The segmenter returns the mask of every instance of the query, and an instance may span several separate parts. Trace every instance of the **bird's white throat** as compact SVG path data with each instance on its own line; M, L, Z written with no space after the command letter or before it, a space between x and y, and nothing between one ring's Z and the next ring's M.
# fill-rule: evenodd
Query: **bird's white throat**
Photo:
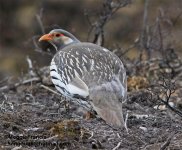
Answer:
M64 44L67 45L75 41L70 38L65 38L64 40Z

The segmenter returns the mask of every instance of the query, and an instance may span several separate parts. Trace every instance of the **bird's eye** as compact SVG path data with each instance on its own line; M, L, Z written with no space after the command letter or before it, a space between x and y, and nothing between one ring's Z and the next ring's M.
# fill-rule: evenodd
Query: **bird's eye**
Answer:
M55 34L56 37L59 37L61 35L59 34Z

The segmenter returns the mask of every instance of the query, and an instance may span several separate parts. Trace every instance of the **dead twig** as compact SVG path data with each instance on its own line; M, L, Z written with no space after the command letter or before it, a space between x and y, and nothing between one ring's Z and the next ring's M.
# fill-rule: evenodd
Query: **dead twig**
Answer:
M36 74L33 70L32 60L28 57L30 56L27 56L26 60L28 64L29 70L30 77L31 75L32 77L36 75Z
M175 83L176 82L172 81L171 77L168 76L170 75L162 74L161 73L161 77L159 79L159 83L158 85L154 85L153 90L154 95L156 95L159 101L160 100L162 102L169 108L174 112L180 116L181 118L182 116L182 112L174 107L170 105L169 100L170 100L173 93L175 93ZM162 98L161 96L162 94Z
M48 55L53 56L53 54L52 54L50 49L48 48L47 47L46 51L43 51L41 47L39 47L39 45L37 43L39 36L40 35L35 35L37 36L33 36L32 39L35 49L36 52L40 52L39 53ZM45 34L45 28L43 24L42 17L43 19L43 8L42 8L39 13L40 14L36 14L36 19L38 23L41 30L42 34Z
M124 50L125 51L121 53L118 57L120 57L124 55L130 51L132 49L136 47L136 44L133 44L131 45L127 48Z
M124 127L125 127L127 134L128 132L127 124L128 116L128 112L127 112L124 123Z
M176 17L173 22L173 26L177 25L176 24L179 20L179 19L182 15L182 10Z
M0 81L0 85L3 84L8 81L11 77L6 77Z
M158 48L161 52L161 53L165 54L164 52L164 48L163 44L164 46L163 41L163 37L161 24L162 12L163 14L162 9L159 9L159 15L156 20L156 24L158 29L159 38L160 44Z
M0 110L2 110L6 111L6 108L4 107L5 99L0 105Z
M17 150L22 149L22 145L18 146L17 146L12 149L13 150Z
M165 150L169 145L171 141L175 134L176 133L172 133L172 134L166 141L163 145L162 144L160 150Z
M62 95L53 90L48 87L44 85L41 85L39 86L53 93L54 94L59 95L57 96L62 96Z
M149 38L148 31L148 12L149 0L145 0L144 8L143 21L142 31L140 36L140 40L138 41L140 41L139 45L140 43L140 48L139 61L143 60L142 59L143 52L144 48L146 49L148 54L148 58L150 58L150 50L148 45L149 45L148 41L150 37Z
M23 103L20 105L29 105L39 107L45 108L45 105L40 105L40 103L36 102L32 103Z
M87 139L91 139L93 137L94 133L93 131L88 132L91 134L91 136ZM92 133L90 133L90 132L91 132Z
M0 88L0 92L7 90L11 90L16 88L21 85L28 84L28 83L37 82L41 81L40 78L36 77L34 77L29 79L13 84L4 86Z
M36 14L36 18L41 30L42 34L45 34L45 31L42 20L43 14L43 8L41 8L39 14Z
M182 116L182 112L177 109L176 108L171 106L168 102L164 100L159 97L157 98L161 101L169 108L174 112L180 116L181 118Z
M91 27L91 28L88 35L88 40L92 32L94 36L93 40L93 44L94 43L101 45L101 46L104 45L104 28L105 26L114 14L121 8L126 6L132 2L129 0L120 1L122 0L115 1L111 0L105 0L103 3L102 10L99 14L98 19L92 22L88 13L86 11L85 15L88 22Z
M0 110L3 112L5 112L9 110L10 111L14 111L14 107L13 103L9 102L8 103L8 98L4 93L3 96L5 100L3 100L3 101L0 105Z
M116 147L115 147L111 150L115 150L119 149L119 148L121 144L121 142L119 142Z

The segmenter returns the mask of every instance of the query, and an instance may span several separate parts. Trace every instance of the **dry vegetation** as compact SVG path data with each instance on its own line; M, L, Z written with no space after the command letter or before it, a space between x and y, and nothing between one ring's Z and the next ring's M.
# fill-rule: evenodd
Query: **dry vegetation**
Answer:
M108 126L102 119L94 117L88 120L84 119L84 110L72 103L65 103L64 98L60 94L56 92L54 87L50 80L48 67L38 68L34 66L31 59L27 57L27 62L29 69L26 75L21 76L19 82L13 83L8 77L0 81L0 137L1 149L11 149L15 150L22 149L34 149L38 150L47 149L101 149L124 150L129 149L134 150L138 149L147 150L182 150L182 74L181 59L176 52L174 46L168 43L171 35L174 21L170 20L164 13L161 8L157 17L152 25L147 22L148 18L148 5L149 0L145 0L143 19L143 25L141 33L136 40L129 48L125 49L118 46L112 50L123 60L127 71L128 79L128 99L123 105L124 116L127 129L118 129ZM88 40L101 45L104 45L105 38L104 34L107 30L106 25L117 11L130 4L131 0L108 0L103 2L101 11L94 19L88 11L84 12L90 24L91 29L88 35ZM45 45L43 49L36 43L37 35L33 40L36 51L43 53L49 54ZM136 58L132 60L125 55L131 50L135 50L139 54ZM41 18L43 14L37 14L37 20L42 31L45 31ZM178 15L176 19L180 19Z

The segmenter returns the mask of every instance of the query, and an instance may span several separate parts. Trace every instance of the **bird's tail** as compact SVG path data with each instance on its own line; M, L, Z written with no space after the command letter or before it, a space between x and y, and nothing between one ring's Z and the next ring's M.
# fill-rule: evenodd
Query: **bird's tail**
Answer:
M92 106L94 109L102 119L106 121L106 123L107 123L112 126L121 127L121 128L124 127L123 113L122 110L122 102L118 100L117 94L112 91L107 91L103 89L101 91L101 88L98 92L98 90L94 92L90 92L90 96L89 96L92 102L91 101Z

